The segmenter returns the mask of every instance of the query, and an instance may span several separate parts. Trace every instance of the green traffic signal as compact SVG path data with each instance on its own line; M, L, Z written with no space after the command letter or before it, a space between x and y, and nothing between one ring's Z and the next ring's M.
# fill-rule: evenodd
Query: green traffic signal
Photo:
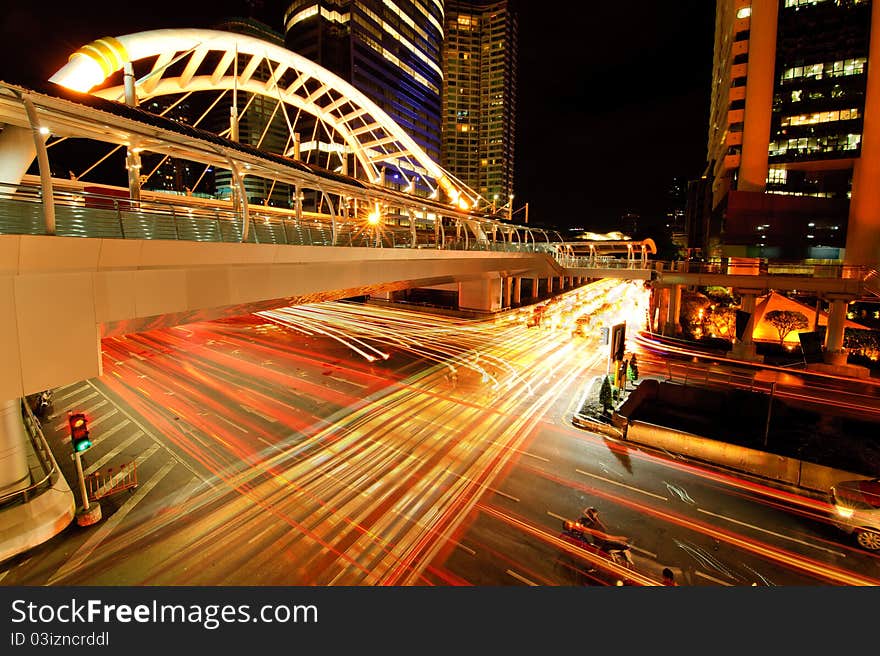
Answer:
M84 413L70 413L68 418L71 442L74 451L79 453L84 451L91 447L92 443L89 438L89 434L87 420Z

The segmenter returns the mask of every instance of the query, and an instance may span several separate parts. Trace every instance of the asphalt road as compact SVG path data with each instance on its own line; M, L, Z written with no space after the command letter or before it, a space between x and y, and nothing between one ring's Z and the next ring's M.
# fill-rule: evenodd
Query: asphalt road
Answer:
M571 426L570 418L595 376L604 375L608 347L598 343L599 326L644 319L645 291L635 284L606 281L579 289L550 304L541 325L529 329L525 312L513 312L484 323L349 304L322 305L104 340L104 375L55 391L54 415L43 424L59 456L65 451L66 410L83 410L89 417L94 446L86 454L87 474L109 476L124 463L137 463L138 486L101 499L104 520L91 528L71 526L53 540L0 566L0 584L19 585L538 585L659 584L661 568L672 567L681 583L700 585L875 585L880 583L880 558L856 548L830 524L827 503L614 442ZM597 506L610 531L630 537L635 566L623 567L561 535L562 520L576 517L585 506ZM584 311L593 315L587 337L572 337L572 321Z

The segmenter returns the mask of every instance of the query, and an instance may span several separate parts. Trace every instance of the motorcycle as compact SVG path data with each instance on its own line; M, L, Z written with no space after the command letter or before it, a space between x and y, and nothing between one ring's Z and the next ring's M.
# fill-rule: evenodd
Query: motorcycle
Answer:
M626 567L632 567L634 563L630 552L631 546L627 537L609 534L573 520L563 520L563 534L576 540L581 546L586 545L598 550L606 555L616 564Z
M52 404L52 394L51 390L45 390L38 395L33 410L35 416L40 419L45 418L50 412Z

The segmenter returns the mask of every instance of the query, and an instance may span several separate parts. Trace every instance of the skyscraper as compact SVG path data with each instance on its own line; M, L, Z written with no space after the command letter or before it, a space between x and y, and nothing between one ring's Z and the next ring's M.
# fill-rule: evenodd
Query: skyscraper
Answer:
M516 108L517 18L509 0L447 0L446 5L446 33L443 46L443 65L445 77L442 96L443 114L443 167L500 208L510 202L513 188Z
M389 115L435 161L440 162L440 118L442 75L440 64L440 54L443 37L443 0L292 0L284 15L285 44L288 48L321 65L355 86ZM309 139L304 135L304 152Z
M880 173L880 35L880 7L880 3L864 0L717 0L707 177L711 184L711 217L704 217L708 230L692 230L693 234L706 234L704 246L714 255L730 257L830 261L864 264L880 262L880 186L873 182Z

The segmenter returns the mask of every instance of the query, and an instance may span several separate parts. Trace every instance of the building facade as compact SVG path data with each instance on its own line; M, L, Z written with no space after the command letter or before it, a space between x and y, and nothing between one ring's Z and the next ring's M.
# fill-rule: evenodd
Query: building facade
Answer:
M286 47L319 64L353 85L388 114L435 161L440 162L441 136L440 120L442 75L440 61L443 32L444 0L295 0L289 3L283 19ZM306 134L302 147L304 156L311 144Z
M880 35L880 2L869 0L717 0L715 38L705 194L705 200L694 197L688 212L688 233L702 242L691 244L713 256L865 264L880 262L880 186L869 181L880 172L880 38L871 39L871 34Z
M494 204L496 209L512 203L516 120L517 20L515 9L508 0L446 0L446 33L443 45L443 68L445 76L442 95L443 127L442 166Z

